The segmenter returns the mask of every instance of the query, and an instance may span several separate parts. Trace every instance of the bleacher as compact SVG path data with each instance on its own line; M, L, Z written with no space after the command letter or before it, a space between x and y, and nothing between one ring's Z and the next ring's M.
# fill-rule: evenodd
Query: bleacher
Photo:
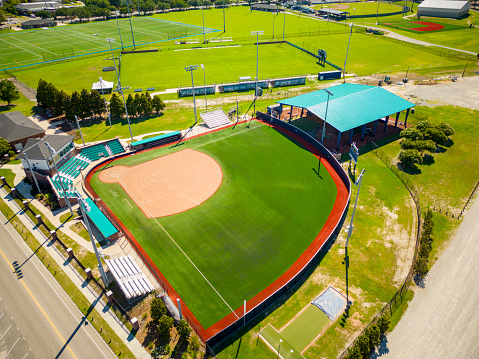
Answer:
M90 209L87 214L91 221L100 232L105 239L107 239L112 236L119 232L113 225L110 221L105 215L90 198L86 198L86 202L89 204Z
M130 255L110 260L106 259L105 261L110 271L120 287L125 296L128 300L145 295L154 290L154 288Z
M91 161L94 161L98 160L102 157L107 157L125 152L125 151L118 139L109 142L105 144L105 143L100 144L90 147L81 150L81 154L87 158Z
M231 124L231 122L225 112L221 108L212 111L201 113L201 118L206 124L210 129L222 126Z
M133 142L129 145L135 150L138 150L160 146L164 144L179 140L181 137L181 131L173 131L171 132L152 137Z

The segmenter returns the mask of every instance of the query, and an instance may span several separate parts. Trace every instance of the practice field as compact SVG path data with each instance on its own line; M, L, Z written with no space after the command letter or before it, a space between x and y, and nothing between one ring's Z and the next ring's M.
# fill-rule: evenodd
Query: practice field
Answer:
M25 66L88 54L110 51L110 46L105 38L113 38L117 40L112 45L114 49L121 49L123 40L123 49L133 49L133 44L129 19L119 19L118 23L114 20L66 26L33 30L24 30L0 36L0 70ZM202 27L178 22L167 21L149 17L131 18L136 46L143 45L202 34ZM206 34L218 31L210 28L205 28ZM120 39L119 30L122 35Z
M316 239L327 223L333 223L328 218L339 213L338 221L347 199L347 193L334 171L329 173L329 166L322 163L319 177L315 172L319 166L317 157L275 129L257 122L252 122L249 129L245 123L186 141L181 145L160 148L116 160L94 174L90 181L92 188L132 234L150 258L186 304L203 328L207 329L228 315L239 317L242 312L243 301L252 299L284 275ZM168 155L179 153L186 149L195 150L214 159L220 165L223 176L220 187L209 199L186 211L177 214L159 218L147 218L119 183L103 183L98 177L101 171L119 166L131 167Z
M445 31L456 30L460 30L466 28L465 26L461 26L452 24L443 24L438 22L417 20L411 21L403 20L405 21L383 22L382 21L381 25L401 30L419 33L430 32Z
M239 76L248 76L255 77L256 69L256 46L233 45L232 47L207 47L200 49L184 49L176 51L162 51L155 53L147 53L122 55L122 67L121 76L122 84L136 88L142 88L155 87L156 89L175 88L179 86L191 86L191 74L183 69L192 64L203 64L205 68L205 79L201 69L195 71L194 76L195 85L202 85L206 79L206 84L237 82ZM320 66L316 58L287 44L259 45L259 75L260 79L285 77L312 74L316 74L320 71L330 71L335 69L329 65Z

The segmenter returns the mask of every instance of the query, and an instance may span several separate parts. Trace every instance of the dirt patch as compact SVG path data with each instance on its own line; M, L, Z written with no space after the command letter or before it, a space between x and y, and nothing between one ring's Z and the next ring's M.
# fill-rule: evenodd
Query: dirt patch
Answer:
M99 179L107 183L118 182L132 199L148 218L157 218L179 213L200 205L214 194L221 184L223 175L221 168L215 160L202 152L187 149L131 167L114 166L105 170L100 173ZM125 199L125 206L133 206Z

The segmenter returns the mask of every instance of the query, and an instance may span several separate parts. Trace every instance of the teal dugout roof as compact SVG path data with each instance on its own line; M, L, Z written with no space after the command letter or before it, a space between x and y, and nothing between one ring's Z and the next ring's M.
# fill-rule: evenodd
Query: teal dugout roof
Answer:
M130 143L134 148L135 146L151 142L165 138L166 138L177 135L181 133L180 131L173 131L175 132L171 132L164 134L160 135L145 139Z
M330 96L326 121L330 125L342 132L347 131L398 112L414 107L414 104L380 87L345 83L327 89L334 95ZM298 107L306 109L323 120L324 120L328 98L328 93L324 90L319 90L310 93L283 100L277 102L283 105Z
M109 220L103 213L90 198L85 198L91 210L86 213L90 219L105 238L108 238L113 235L117 233L118 231Z

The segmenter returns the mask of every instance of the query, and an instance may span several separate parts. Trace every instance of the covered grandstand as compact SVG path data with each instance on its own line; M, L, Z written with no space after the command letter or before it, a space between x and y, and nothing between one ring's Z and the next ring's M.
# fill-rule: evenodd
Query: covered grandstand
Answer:
M342 134L347 131L349 135L348 145L351 144L356 129L360 129L361 141L365 138L367 125L373 126L368 130L373 138L376 134L378 122L384 123L383 131L386 132L390 116L395 114L394 128L397 128L401 111L406 111L403 126L407 127L407 119L411 108L416 105L380 87L345 83L340 85L279 101L280 107L278 111L280 118L285 118L282 106L290 106L289 117L290 120L295 108L299 108L302 116L306 110L306 116L322 125L326 121L326 132L332 129L337 135L335 149L339 150Z

